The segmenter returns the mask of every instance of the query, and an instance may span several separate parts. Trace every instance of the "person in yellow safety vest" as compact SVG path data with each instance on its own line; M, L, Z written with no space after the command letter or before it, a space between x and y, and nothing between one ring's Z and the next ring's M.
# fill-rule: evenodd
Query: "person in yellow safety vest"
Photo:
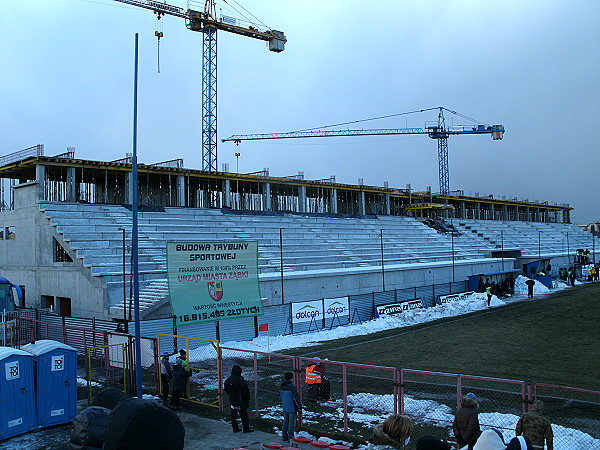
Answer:
M306 377L305 381L308 386L308 392L307 397L309 401L329 400L329 381L324 377L325 369L319 357L315 357L311 363L306 368Z
M179 352L180 356L179 357L182 361L182 366L185 371L189 371L189 359L187 358L187 354L186 350L180 348ZM187 398L188 394L188 379L186 378L184 382L184 389L182 390L181 397L183 398Z

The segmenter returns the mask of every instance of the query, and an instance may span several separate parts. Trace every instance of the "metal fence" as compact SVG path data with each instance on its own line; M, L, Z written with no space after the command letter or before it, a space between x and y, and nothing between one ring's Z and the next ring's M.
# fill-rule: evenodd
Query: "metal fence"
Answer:
M252 394L251 409L254 417L280 423L282 415L279 397L279 387L285 372L292 372L303 402L303 412L299 418L299 425L313 435L326 435L336 439L350 438L366 443L374 424L380 423L391 413L406 414L412 417L415 427L412 437L413 442L426 434L452 440L452 420L462 397L467 391L476 394L480 401L479 418L482 428L494 427L502 432L506 441L513 437L518 417L530 410L534 400L542 400L545 405L543 413L553 424L555 450L583 450L600 449L600 392L596 391L515 380L350 363L338 361L323 361L330 387L329 400L316 402L308 400L305 380L305 370L310 358L222 347L216 342L182 336L162 334L157 338L142 338L143 387L146 392L159 394L159 352L175 353L181 347L191 356L190 367L193 373L188 386L188 401L219 407L223 412L227 403L223 390L223 380L229 375L234 364L241 366ZM55 339L78 349L78 375L84 392L79 398L85 398L108 386L122 387L128 393L135 392L135 360L133 336L109 331L70 326L27 318L19 317L11 320L5 340L17 347L41 339Z
M540 384L529 384L524 381L358 364L335 361L323 361L330 386L330 400L314 402L308 400L303 370L312 359L306 358L221 347L219 350L224 379L234 364L241 366L252 395L251 407L254 417L280 422L282 414L279 398L279 387L285 372L292 372L303 403L303 411L299 419L299 425L314 435L326 435L339 438L350 437L366 443L374 424L380 423L391 413L405 414L411 417L415 425L412 440L416 441L422 436L431 435L452 441L452 422L462 397L468 392L473 392L479 399L479 418L482 429L494 428L502 432L506 441L515 436L515 428L519 417L530 409L534 400L541 399L548 405L542 413L552 421L554 433L554 446L555 450L600 449L600 392Z
M13 317L10 322L15 324L11 329L11 335L6 341L11 342L13 347L17 347L40 340L47 339L54 340L69 345L78 351L78 385L86 387L88 391L95 392L105 387L122 387L125 392L135 392L135 353L134 336L105 330L65 325L23 317ZM158 392L159 383L158 370L158 338L142 337L141 342L142 370L143 386L147 389L153 389Z

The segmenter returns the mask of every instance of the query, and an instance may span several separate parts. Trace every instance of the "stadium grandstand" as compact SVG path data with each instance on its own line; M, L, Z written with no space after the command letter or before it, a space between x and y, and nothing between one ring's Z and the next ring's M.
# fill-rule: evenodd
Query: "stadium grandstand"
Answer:
M340 184L333 180L307 181L301 176L284 178L270 177L268 171L252 174L203 171L185 168L181 159L153 164L139 164L139 252L140 308L142 320L172 318L167 277L166 243L170 241L198 242L251 241L258 242L258 272L263 307L268 308L290 303L462 281L475 274L521 272L526 264L537 261L551 262L550 269L554 276L562 266L573 265L576 249L590 248L594 260L598 239L569 222L571 207L545 202L464 195L460 190L444 195L386 187ZM20 307L52 308L61 315L116 320L131 317L131 236L132 223L131 192L132 166L130 157L115 161L76 160L74 150L57 156L45 156L41 144L0 158L2 254L2 275L25 291Z

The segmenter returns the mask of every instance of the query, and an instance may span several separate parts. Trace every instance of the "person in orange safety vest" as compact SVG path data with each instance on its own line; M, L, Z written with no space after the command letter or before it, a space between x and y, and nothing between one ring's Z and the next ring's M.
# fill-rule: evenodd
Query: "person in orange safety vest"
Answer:
M306 368L306 379L305 379L308 389L307 399L310 401L329 400L330 394L330 382L324 377L325 369L319 357L315 357L311 363Z

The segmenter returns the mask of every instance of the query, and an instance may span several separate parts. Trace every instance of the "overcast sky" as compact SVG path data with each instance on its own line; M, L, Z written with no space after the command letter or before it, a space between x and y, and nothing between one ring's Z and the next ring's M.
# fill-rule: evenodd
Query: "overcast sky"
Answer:
M489 135L449 137L450 190L568 204L575 208L572 219L577 224L600 219L600 161L598 126L600 115L600 0L520 0L516 1L382 0L370 3L363 0L236 0L267 26L284 32L288 40L284 53L269 52L264 42L223 32L218 32L218 139L234 134L290 131L442 106L489 124L502 124L507 129L503 141L493 141ZM134 33L140 33L140 56L138 152L139 162L152 163L181 157L186 167L201 169L201 72L202 34L187 30L182 19L165 16L158 25L153 12L108 0L0 0L0 154L4 155L42 142L47 156L62 153L70 146L76 147L76 158L113 161L132 151L132 96ZM269 141L218 144L218 167L227 162L231 172L236 170L235 152L240 152L239 171L246 173L269 168L272 176L287 176L303 171L307 179L320 179L335 175L338 182L356 184L360 177L369 185L405 188L438 190L437 142L425 136L372 136L303 140ZM435 111L348 126L352 128L423 127L425 121L436 120ZM229 5L237 5L233 0L216 0L224 15L242 18ZM160 75L157 71L157 25L165 33L160 46ZM447 124L466 124L464 120L447 113ZM169 0L170 4L187 7L185 0Z

